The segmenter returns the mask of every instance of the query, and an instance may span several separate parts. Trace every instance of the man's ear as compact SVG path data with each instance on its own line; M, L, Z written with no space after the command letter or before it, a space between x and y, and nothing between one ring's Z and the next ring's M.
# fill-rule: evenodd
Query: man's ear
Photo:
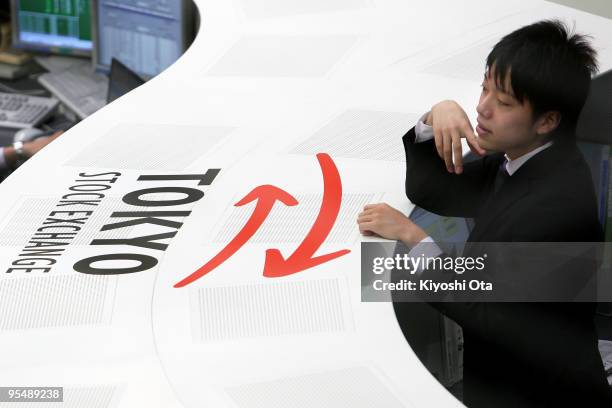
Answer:
M555 130L558 126L561 120L561 113L558 111L548 111L540 115L536 122L536 127L535 127L537 135L544 135L549 133Z

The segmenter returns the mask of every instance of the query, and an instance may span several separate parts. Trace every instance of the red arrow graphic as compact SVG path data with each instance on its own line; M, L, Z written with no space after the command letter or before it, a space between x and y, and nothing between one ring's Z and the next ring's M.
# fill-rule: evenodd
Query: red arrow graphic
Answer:
M255 188L243 198L234 206L243 206L253 201L257 200L256 206L250 218L238 234L215 256L209 261L193 273L173 286L179 288L187 285L202 277L221 264L239 250L256 232L266 219L273 207L274 203L278 200L288 206L294 206L299 203L293 196L281 189L271 185L263 185Z
M341 206L342 190L341 179L338 170L330 156L324 153L318 153L317 157L323 173L324 189L322 202L319 213L313 225L305 238L295 251L285 260L278 249L267 249L263 275L267 277L282 277L305 270L349 253L351 250L342 250L321 256L313 257L314 253L319 249L329 234L337 218Z

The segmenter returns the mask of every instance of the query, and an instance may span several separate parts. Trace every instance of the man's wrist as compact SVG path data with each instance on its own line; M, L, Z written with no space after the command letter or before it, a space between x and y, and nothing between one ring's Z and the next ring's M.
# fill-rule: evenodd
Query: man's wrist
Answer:
M427 112L420 117L414 128L415 136L414 142L417 143L425 142L434 138L433 129L431 126L426 123L427 117L431 112Z
M418 244L424 239L428 237L428 236L422 229L417 227L418 228L412 228L406 229L406 231L403 235L400 240L409 247L413 247Z
M18 160L17 157L15 150L12 146L7 146L5 147L4 147L3 151L7 165L11 168L15 168L16 165Z
M429 126L433 126L433 121L432 110L431 110L426 114L424 123Z
M25 148L25 144L21 141L17 141L12 144L12 146L14 150L17 161L22 162L26 160Z
M431 237L428 236L422 240L410 249L408 255L411 258L423 257L429 260L424 264L420 264L418 268L414 272L419 276L423 273L424 269L428 268L431 259L441 256L443 252Z

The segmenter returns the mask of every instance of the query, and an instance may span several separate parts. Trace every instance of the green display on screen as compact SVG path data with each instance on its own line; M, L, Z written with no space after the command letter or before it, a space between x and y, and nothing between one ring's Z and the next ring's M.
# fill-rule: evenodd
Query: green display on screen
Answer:
M91 13L90 0L19 0L19 25L21 31L75 38L80 40L91 41L92 36L91 29Z

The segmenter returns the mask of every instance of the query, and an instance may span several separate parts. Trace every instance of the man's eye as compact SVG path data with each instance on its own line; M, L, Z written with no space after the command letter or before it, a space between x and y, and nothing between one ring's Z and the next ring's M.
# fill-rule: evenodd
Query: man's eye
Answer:
M500 106L504 106L506 107L511 105L508 103L506 103L500 100L497 101Z

